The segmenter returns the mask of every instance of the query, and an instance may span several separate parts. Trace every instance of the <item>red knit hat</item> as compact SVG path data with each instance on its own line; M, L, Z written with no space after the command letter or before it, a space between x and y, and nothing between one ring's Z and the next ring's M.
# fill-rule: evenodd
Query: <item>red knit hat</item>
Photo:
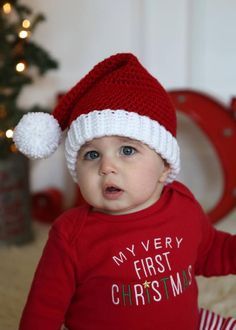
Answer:
M32 158L44 158L50 156L57 148L61 139L61 131L68 129L66 141L66 157L68 167L75 181L77 181L76 168L77 155L80 148L84 143L98 137L115 135L129 137L143 142L151 147L169 163L171 170L167 182L173 181L179 171L179 150L176 138L176 113L167 93L157 80L143 67L134 55L125 53L111 56L98 64L64 96L55 109L52 115L41 113L30 113L24 116L16 127L14 134L14 141L20 151Z

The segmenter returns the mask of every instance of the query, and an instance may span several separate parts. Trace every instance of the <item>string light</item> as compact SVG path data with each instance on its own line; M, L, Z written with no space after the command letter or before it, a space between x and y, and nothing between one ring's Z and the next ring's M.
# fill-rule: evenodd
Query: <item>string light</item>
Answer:
M28 19L24 19L22 23L22 27L26 29L30 27L31 23Z
M5 14L10 14L10 13L12 9L11 4L8 2L6 2L3 6L3 10Z
M23 72L25 69L26 68L25 63L21 62L17 63L16 67L16 71L19 72Z
M23 39L27 38L29 36L29 32L25 30L21 30L18 35L19 35L20 38Z
M6 134L7 139L8 138L12 138L13 136L13 130L12 129L8 129L5 134Z

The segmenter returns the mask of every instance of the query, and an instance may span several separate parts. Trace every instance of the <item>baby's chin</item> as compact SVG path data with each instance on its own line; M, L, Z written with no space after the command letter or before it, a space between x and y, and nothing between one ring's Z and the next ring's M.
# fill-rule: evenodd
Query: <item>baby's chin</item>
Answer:
M143 209L140 205L136 206L132 206L124 208L119 207L115 208L115 207L108 208L104 208L96 207L94 206L92 209L93 212L97 212L112 215L122 215L134 213Z
M112 209L108 209L93 207L92 210L94 212L105 213L103 214L118 215L126 214L131 213L124 210L117 209L117 210Z
M97 212L106 214L115 215L120 215L125 214L132 213L132 210L128 209L130 208L125 208L118 206L114 206L114 205L110 207L105 207L93 206L92 209L93 212Z

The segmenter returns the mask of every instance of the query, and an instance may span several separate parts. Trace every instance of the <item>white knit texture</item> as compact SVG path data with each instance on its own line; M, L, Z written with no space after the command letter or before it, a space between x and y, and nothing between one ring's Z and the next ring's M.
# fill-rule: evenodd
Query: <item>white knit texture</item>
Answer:
M41 158L47 158L57 149L60 142L62 134L61 129L56 119L51 115L47 113L39 112L34 113L28 113L24 115L15 128L13 138L17 148L24 154L30 158L34 159Z
M176 177L180 169L180 162L179 147L177 141L173 135L169 132L162 125L146 116L142 116L136 113L130 112L123 110L114 110L106 109L104 110L95 110L87 114L80 115L77 119L73 121L68 132L65 144L65 152L68 168L75 182L78 182L76 170L77 155L79 150L83 144L95 138L114 135L128 137L143 142L156 151L162 158L166 160L169 165L171 170L165 183L171 183Z

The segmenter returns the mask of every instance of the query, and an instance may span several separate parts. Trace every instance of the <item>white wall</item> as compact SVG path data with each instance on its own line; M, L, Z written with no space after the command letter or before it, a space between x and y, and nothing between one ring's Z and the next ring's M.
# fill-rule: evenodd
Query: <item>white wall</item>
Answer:
M37 12L41 11L46 15L47 21L39 26L33 36L36 41L47 49L60 63L60 69L36 80L35 84L25 89L20 102L25 105L39 102L44 105L53 107L58 92L65 91L78 81L94 64L113 53L127 51L134 52L148 69L153 74L162 82L167 89L190 87L209 92L227 103L235 92L236 65L235 67L236 49L235 37L236 25L235 15L236 5L235 0L95 0L69 0L65 1L41 0L21 0ZM63 161L63 146L59 151L47 161L32 161L31 181L33 191L43 189L48 186L56 186L68 193L66 198L71 199L73 187ZM193 147L183 140L183 149L193 153L192 164L200 176L207 180L207 175L203 175L201 166L196 168ZM191 187L191 176L185 177L183 172L181 178L188 181ZM198 187L196 193L200 196L201 192ZM219 176L218 169L215 176ZM203 151L202 156L207 153Z
M144 14L141 21L144 30L143 45L144 62L146 66L161 82L164 86L169 88L176 87L185 86L187 81L188 61L188 25L189 5L188 0L182 0L178 1L170 0L161 1L149 0L143 1L145 7Z
M236 2L233 0L194 0L192 6L192 21L191 30L192 38L190 38L190 52L191 64L189 78L189 83L191 87L201 89L221 99L229 104L231 96L235 95L235 89L236 67L235 63L236 49L236 22L235 18Z

